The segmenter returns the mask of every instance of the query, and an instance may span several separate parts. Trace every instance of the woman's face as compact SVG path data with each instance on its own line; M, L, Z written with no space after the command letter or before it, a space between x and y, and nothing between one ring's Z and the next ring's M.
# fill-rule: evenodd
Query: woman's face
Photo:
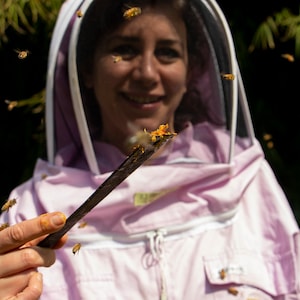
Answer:
M103 125L102 139L115 145L122 150L125 140L134 133L132 129L139 130L147 129L149 131L157 129L159 125L168 123L171 132L173 131L174 113L180 102L186 90L187 70L188 63L185 24L175 11L165 6L158 7L142 9L142 14L124 22L117 30L107 36L98 46L94 57L92 73L85 78L87 86L93 88L100 107Z

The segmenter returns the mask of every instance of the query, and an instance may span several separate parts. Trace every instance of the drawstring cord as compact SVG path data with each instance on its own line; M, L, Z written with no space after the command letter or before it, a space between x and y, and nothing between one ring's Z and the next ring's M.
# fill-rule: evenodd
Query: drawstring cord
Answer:
M163 244L164 240L164 235L166 235L168 231L161 229L156 231L150 232L147 235L148 238L150 243L150 248L151 254L155 261L158 262L160 270L161 282L161 287L160 300L167 300L166 278L166 269L165 265L164 246Z

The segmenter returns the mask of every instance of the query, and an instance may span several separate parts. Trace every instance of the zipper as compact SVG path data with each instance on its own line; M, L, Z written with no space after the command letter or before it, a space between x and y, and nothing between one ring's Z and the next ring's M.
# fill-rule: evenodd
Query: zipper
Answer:
M143 244L148 240L149 236L157 234L157 232L164 232L164 240L178 239L187 236L195 235L208 230L220 229L231 225L235 221L238 210L238 206L237 206L230 210L219 214L202 217L193 220L182 224L163 227L143 232L132 234L119 234L81 233L69 233L67 244L73 245L79 242L83 245L85 245L90 248L102 248L111 247L122 248L131 247L132 245Z
M160 289L160 300L167 300L167 291L166 270L166 264L164 248L164 236L168 233L163 229L159 229L159 230L151 232L148 233L147 236L149 240L150 246L150 251L153 258L156 263L158 263L160 275L160 280L161 284Z

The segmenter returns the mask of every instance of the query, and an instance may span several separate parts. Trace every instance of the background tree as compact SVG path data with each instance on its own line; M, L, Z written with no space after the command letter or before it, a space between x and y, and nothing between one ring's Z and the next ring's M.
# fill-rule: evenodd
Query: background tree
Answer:
M53 28L62 0L2 0L0 14L0 63L1 67L0 78L0 139L2 147L0 149L0 187L0 202L5 200L13 187L30 177L37 156L44 156L45 151L44 132L44 105L43 92L45 81L49 45ZM27 53L24 58L19 53Z

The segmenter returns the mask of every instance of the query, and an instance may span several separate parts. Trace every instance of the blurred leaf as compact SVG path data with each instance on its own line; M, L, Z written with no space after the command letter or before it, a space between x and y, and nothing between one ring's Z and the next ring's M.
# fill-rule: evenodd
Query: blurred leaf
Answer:
M29 33L33 34L37 25L38 21L41 20L52 26L54 23L60 7L63 1L64 0L49 0L45 1L35 0L2 0L2 7L3 7L0 11L0 44L7 41L7 30L11 28L20 34L24 34Z
M271 49L275 48L274 35L278 33L277 30L276 25L274 29L275 22L271 22L271 20L267 20L260 25L256 31L252 40L252 42L249 48L250 53L251 52L255 49L259 48L264 49L271 48Z
M280 12L274 13L273 17L269 16L265 22L261 23L254 34L249 50L251 52L257 49L261 49L265 50L269 48L270 49L275 49L275 41L283 43L289 40L295 40L295 57L300 57L300 39L299 35L300 27L300 15L295 15L288 10L290 9L284 8Z
M300 23L297 27L295 34L295 55L298 57L300 57Z
M45 102L45 91L43 88L43 90L33 95L29 98L24 99L20 100L10 100L6 99L5 102L8 106L8 110L10 111L14 109L15 108L23 107L27 107L33 113L39 113L43 111L44 110Z

